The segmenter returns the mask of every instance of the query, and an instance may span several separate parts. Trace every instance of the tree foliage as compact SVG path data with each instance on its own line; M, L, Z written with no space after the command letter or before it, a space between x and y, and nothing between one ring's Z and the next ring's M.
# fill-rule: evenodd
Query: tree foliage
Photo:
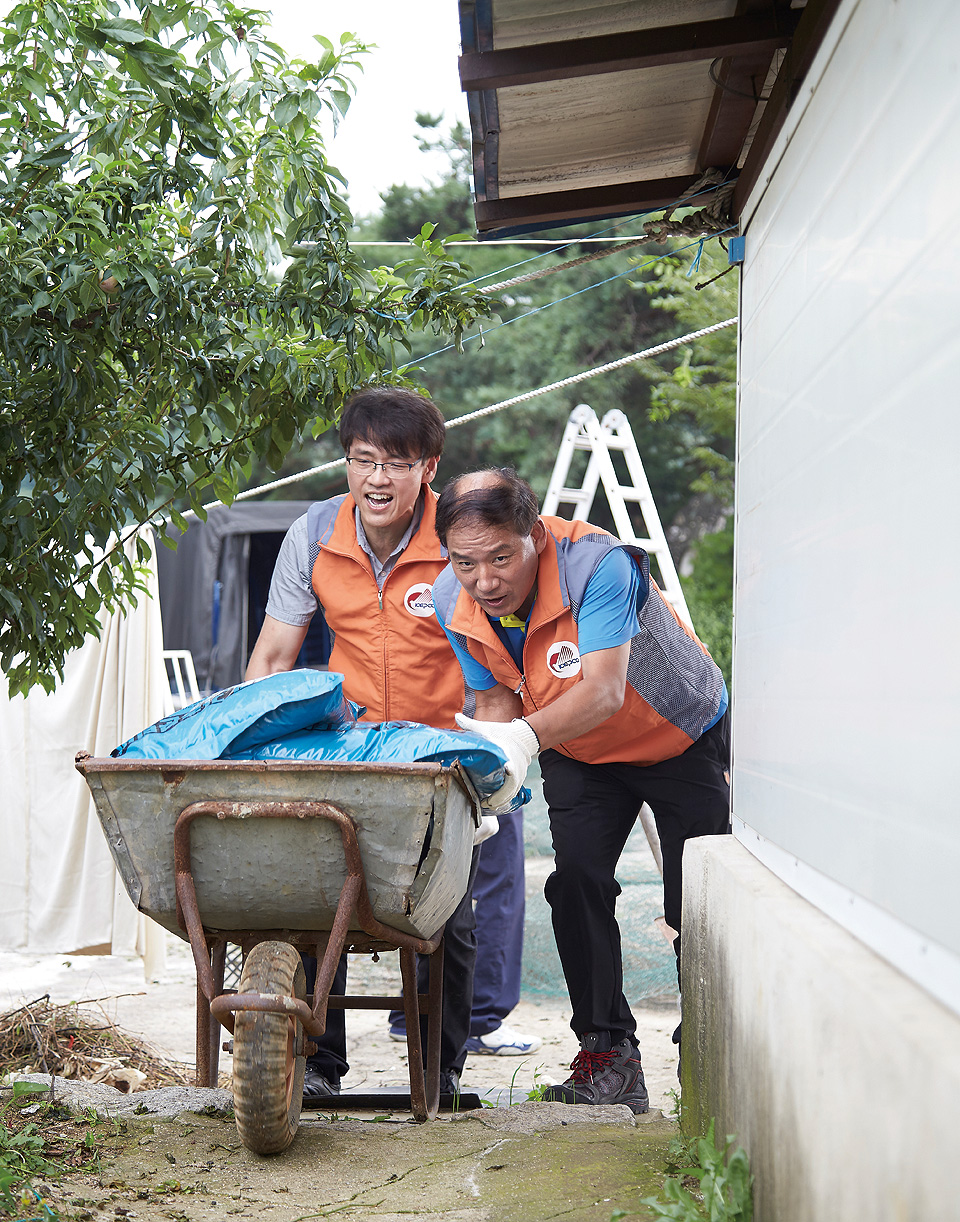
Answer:
M692 574L683 583L694 624L730 683L732 668L733 527L734 457L736 398L736 329L732 328L706 336L680 351L672 369L660 372L652 396L652 420L666 422L678 416L694 418L711 441L698 443L692 455L700 470L689 486L703 520L712 520L713 530L692 534ZM697 330L738 313L738 273L728 269L722 249L705 246L693 279L674 255L662 261L654 283L652 303L677 319L686 330Z
M736 399L736 329L732 328L701 338L680 351L680 355L667 375L659 377L652 396L652 420L664 422L681 413L695 419L712 442L698 446L695 456L702 470L691 486L693 491L713 495L722 506L732 506ZM717 243L705 245L696 261L671 255L660 261L648 286L654 307L668 311L687 331L695 331L738 314L738 274L727 266L723 249Z
M317 62L291 61L261 33L265 14L221 0L45 0L24 0L0 24L0 122L5 150L0 167L0 593L0 657L13 693L40 681L49 691L68 651L98 629L98 614L132 597L139 577L119 543L140 525L167 511L181 525L178 506L199 508L210 493L228 502L254 462L274 469L308 426L315 436L332 421L345 395L371 380L398 379L395 367L411 326L459 336L493 304L463 282L463 269L425 229L401 266L365 269L349 245L350 214L318 133L318 119L346 111L362 45L346 33L337 45L319 36ZM286 259L281 280L269 270Z
M615 407L630 420L659 511L679 563L692 571L683 583L696 627L729 680L731 670L732 520L736 374L736 328L729 328L651 360L621 369L450 431L438 482L468 468L489 464L513 464L543 497L568 413L579 402L588 402L600 416ZM410 336L420 378L447 416L454 417L737 314L737 271L729 271L725 251L717 240L699 244L673 239L669 246L651 244L503 290L499 322L485 331L483 346L470 341L463 355L447 352L436 355L432 336ZM448 153L450 170L439 182L420 188L397 186L384 193L381 214L368 223L363 234L393 241L412 234L425 219L443 218L452 229L473 221L469 209L469 147L466 133L455 127L445 136L436 136L439 120L421 115L422 147ZM606 227L595 225L549 231L556 250L477 244L462 256L479 282L487 284L535 269L545 269L598 248L576 240ZM590 514L599 524L614 528L601 495ZM574 484L583 467L570 475Z
M654 244L628 253L617 253L580 267L558 271L502 292L497 323L477 328L462 354L444 348L432 336L410 333L415 374L450 419L661 341L674 332L675 320L652 304L647 279L668 249ZM696 448L720 443L690 413L678 412L660 423L650 420L652 367L636 365L603 375L594 381L562 390L449 432L438 483L467 468L490 464L513 464L543 495L569 410L585 400L602 416L611 408L623 410L631 421L662 516L668 523L690 498L690 485L702 472ZM438 118L419 115L423 149L447 152L450 169L437 182L424 186L397 185L382 193L381 213L363 222L359 237L387 241L409 239L426 219L471 229L468 135L459 125L438 136ZM578 243L581 237L608 227L591 225L549 231L553 249L479 243L460 250L477 283L489 285L530 271L544 271L599 248ZM334 441L323 439L309 454L290 458L289 470L319 463L337 453ZM297 495L328 496L335 481L320 478L297 487ZM598 502L596 516L603 518L604 506Z
M425 221L434 222L442 235L473 232L474 224L470 198L470 135L464 124L458 120L447 133L438 132L443 120L441 116L418 113L415 120L420 130L417 142L421 152L439 154L446 159L448 166L437 181L425 187L411 187L406 184L394 184L381 194L382 206L378 216L372 219L373 229L382 241L405 241L418 232Z

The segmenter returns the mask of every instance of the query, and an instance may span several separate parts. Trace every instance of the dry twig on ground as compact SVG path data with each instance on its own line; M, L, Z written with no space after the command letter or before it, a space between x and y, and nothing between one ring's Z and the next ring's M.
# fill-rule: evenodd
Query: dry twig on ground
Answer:
M193 1084L193 1067L168 1059L140 1039L123 1031L113 1023L102 1009L84 1009L75 1004L56 1005L45 995L0 1016L0 1076L16 1072L40 1072L91 1082L106 1082L125 1092L174 1085Z

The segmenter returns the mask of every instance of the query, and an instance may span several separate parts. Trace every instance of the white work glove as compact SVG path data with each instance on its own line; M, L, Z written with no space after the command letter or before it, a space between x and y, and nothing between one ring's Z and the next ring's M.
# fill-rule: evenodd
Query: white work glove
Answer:
M473 843L475 847L499 832L499 820L497 816L492 814L482 814L480 825L476 828Z
M462 729L476 733L488 739L503 749L507 756L504 785L484 801L484 809L496 811L505 809L521 788L531 761L540 752L540 743L535 731L523 717L507 722L496 722L476 720L458 713L455 720Z

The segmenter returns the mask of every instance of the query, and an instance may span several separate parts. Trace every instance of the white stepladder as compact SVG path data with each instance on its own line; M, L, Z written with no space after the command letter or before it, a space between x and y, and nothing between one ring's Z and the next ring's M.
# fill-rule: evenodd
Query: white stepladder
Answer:
M692 623L676 570L629 422L624 413L615 409L607 412L600 422L591 406L580 404L570 413L543 505L543 514L556 515L561 504L574 506L573 520L587 520L599 487L602 482L620 540L644 549L659 569L661 591L681 620L692 628ZM645 803L638 814L659 872L663 874L661 846L652 809ZM579 488L568 487L567 482L576 451L589 451L590 455L582 484ZM627 502L638 504L648 537L637 536L627 508ZM621 484L611 457L611 450L623 453L630 484ZM660 917L658 924L671 944L675 934Z
M615 409L607 412L600 422L591 406L580 404L570 413L543 505L543 514L556 515L560 504L573 504L573 520L587 520L601 482L604 488L619 538L623 541L643 548L658 566L660 590L682 621L692 628L692 622L631 427L624 413ZM565 486L577 450L591 452L580 489ZM638 504L648 537L637 536L627 508L627 502ZM630 484L621 484L611 457L611 450L623 453Z

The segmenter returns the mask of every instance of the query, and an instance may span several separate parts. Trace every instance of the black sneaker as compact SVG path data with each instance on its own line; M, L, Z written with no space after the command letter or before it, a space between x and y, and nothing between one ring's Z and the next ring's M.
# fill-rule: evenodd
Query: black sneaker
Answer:
M339 1082L332 1082L322 1074L319 1070L308 1064L304 1074L302 1108L307 1109L322 1109L328 1107L331 1099L339 1096L340 1091Z
M571 1064L572 1076L563 1083L549 1087L544 1094L543 1100L577 1104L625 1104L636 1114L646 1113L650 1108L638 1048L628 1037L611 1048L608 1032L585 1033L581 1040L581 1050Z

